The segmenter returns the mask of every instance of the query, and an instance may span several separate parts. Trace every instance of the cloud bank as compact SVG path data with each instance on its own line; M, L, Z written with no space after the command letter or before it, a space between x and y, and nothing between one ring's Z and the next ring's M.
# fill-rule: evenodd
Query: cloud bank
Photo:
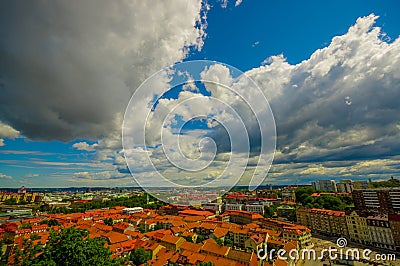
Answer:
M0 120L18 130L25 136L32 139L50 140L54 139L68 141L77 138L101 138L108 134L114 125L114 120L124 109L133 90L152 73L165 66L182 60L191 48L202 49L204 33L205 17L201 1L174 1L173 5L167 2L125 1L88 1L77 3L57 1L30 2L16 1L0 3L0 31L2 35L0 42L0 82L1 89L0 108Z
M4 144L1 138L14 138L21 134L33 139L45 139L72 140L77 138L95 140L99 143L95 146L86 142L74 143L74 149L96 152L96 159L117 167L118 173L104 172L100 173L82 172L74 174L74 181L112 180L116 177L127 177L126 165L122 156L120 137L121 115L133 90L151 74L165 66L184 59L190 47L201 50L205 33L204 8L200 2L177 1L175 5L159 2L150 4L142 1L96 2L96 9L91 1L75 5L61 1L53 1L45 4L13 2L0 4L0 27L5 37L0 39L0 84L2 91L0 102L0 146ZM378 16L372 15L358 19L344 35L334 37L328 46L314 52L309 59L295 65L288 64L282 54L268 58L260 66L246 72L260 86L268 100L275 117L278 138L274 164L266 182L288 182L325 176L362 178L367 177L380 178L386 175L396 175L400 167L400 124L399 120L400 76L400 39L389 40L379 27L373 27ZM218 155L210 176L214 175L226 157L224 150ZM217 69L208 73L224 80L232 79L228 73ZM209 87L212 96L231 99L231 95ZM180 101L197 91L186 91L175 100ZM160 108L169 108L172 99L160 101ZM180 173L170 170L178 178L185 179ZM250 134L260 134L252 131L249 119ZM15 25L12 30L5 25ZM160 132L151 135L156 138ZM157 159L157 149L153 155ZM141 165L138 157L138 170ZM259 144L254 141L253 148Z

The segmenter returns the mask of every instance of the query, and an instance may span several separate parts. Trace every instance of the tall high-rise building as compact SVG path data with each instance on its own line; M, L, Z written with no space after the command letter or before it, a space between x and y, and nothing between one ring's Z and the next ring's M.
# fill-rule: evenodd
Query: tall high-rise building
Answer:
M388 214L400 214L400 188L379 188L377 189L354 189L352 194L355 207L356 211L357 210L380 213Z
M337 192L337 188L336 183L334 180L318 180L313 182L312 181L312 185L314 189L314 190L321 191L333 192Z
M354 186L354 185L352 180L339 180L341 181L337 184L337 188L338 192L347 193L352 193Z

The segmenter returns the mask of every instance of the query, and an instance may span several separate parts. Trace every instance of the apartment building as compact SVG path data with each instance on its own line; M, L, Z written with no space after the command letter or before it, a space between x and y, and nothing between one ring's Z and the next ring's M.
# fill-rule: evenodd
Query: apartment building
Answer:
M364 211L368 210L376 213L387 214L400 214L400 188L379 188L377 189L354 189L352 194L355 207L356 210Z
M388 215L380 215L378 216L368 216L366 220L367 220L368 229L370 233L371 241L372 245L379 248L395 250L395 245L391 229L389 225Z
M160 240L160 244L169 250L177 251L180 246L186 240L181 237L176 236L172 235L164 235L164 237Z
M261 215L264 215L265 211L264 207L266 206L262 204L247 204L249 205L245 205L245 211L251 212L253 213L257 213Z
M295 191L293 190L283 190L282 193L282 201L284 201L295 202L296 200Z
M226 236L226 237L232 241L234 245L241 248L245 248L245 242L249 237L249 233L250 235L249 229L245 228L231 228Z
M231 203L229 204L225 204L225 211L242 211L243 209L244 204L243 206L243 204Z
M223 209L223 204L221 203L204 203L203 202L202 207L204 210L215 212L214 213L218 214L222 213Z
M356 242L361 244L365 244L367 245L371 243L371 238L367 223L367 215L355 211L351 211L351 212L346 213L346 222L349 234L350 241Z
M345 212L341 211L328 210L322 209L314 209L299 208L296 212L297 222L309 228L313 231L324 235L335 236L347 236L348 232L346 224Z
M260 214L250 212L242 211L226 211L222 216L222 220L225 221L227 220L232 223L241 224L239 225L248 224L254 222L258 222L264 219ZM229 217L229 220L224 218Z
M398 214L389 214L388 217L389 224L391 229L394 242L397 249L400 249L400 215Z
M4 192L0 192L0 201L4 201L12 199L14 199L16 203L25 202L31 203L36 202L40 202L42 199L42 195L34 192L14 193Z
M297 241L300 248L306 248L311 246L311 230L305 226L300 225L297 225L293 226L287 226L283 228L283 230L282 237L287 240L292 240Z

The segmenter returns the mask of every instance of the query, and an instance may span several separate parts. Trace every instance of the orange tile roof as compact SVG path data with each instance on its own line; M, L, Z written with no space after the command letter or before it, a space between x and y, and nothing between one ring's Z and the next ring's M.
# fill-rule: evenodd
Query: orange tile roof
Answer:
M203 222L200 227L201 228L203 228L207 230L215 229L217 225L218 224L213 223Z
M117 223L113 225L113 229L116 229L124 231L124 230L130 226L130 224L125 222L121 222Z
M185 229L181 227L171 227L170 230L175 234L181 233L185 231Z
M258 224L254 223L250 223L243 226L250 229L256 228L259 228L260 226Z
M227 246L221 246L215 243L208 241L209 242L205 242L201 249L202 251L207 252L212 254L216 254L221 256L225 256L229 250L231 248Z
M204 258L204 262L210 262L214 264L212 265L225 266L230 266L235 265L237 264L227 259L218 257L208 254L207 253L205 260Z
M186 241L184 242L178 247L182 250L186 250L194 252L200 252L201 248L202 248L202 244L197 244L190 242Z
M216 228L215 229L213 233L215 237L219 238L223 237L227 234L229 230L225 228L218 227Z
M247 228L239 229L241 228L233 228L229 229L229 232L231 232L235 234L241 234L245 235L249 233L249 229Z
M139 239L143 237L143 234L139 232L128 230L124 232L124 234L130 236L132 238L139 238Z
M283 249L286 250L286 251L288 255L290 251L298 248L298 241L293 240L288 242L284 245Z
M255 214L252 214L252 220L262 219L265 218L261 215L257 213L253 213Z
M190 222L185 225L190 229L196 228L200 226L201 225L197 222Z
M239 261L237 260L241 261L243 260L247 262L250 262L254 253L248 253L244 251L238 250L236 250L230 249L227 255L227 258L232 260Z
M289 264L285 261L280 259L276 259L274 262L274 266L286 266Z
M178 212L180 213L178 214L183 215L199 216L210 217L208 216L212 216L215 214L213 213L208 211L196 210L183 210Z
M254 235L250 236L250 240L251 238L257 246L258 245L263 242L264 242L265 238L265 235L261 234L252 234Z
M192 252L187 250L183 250L181 254L187 258L189 264L195 265L199 264L199 263L204 261L206 257L206 255L195 252Z
M161 241L172 244L177 244L177 243L180 238L180 237L172 235L165 235L161 240Z
M203 243L211 242L212 243L217 244L215 240L213 238L209 238L205 240L204 239Z
M204 220L205 219L207 218L203 216L184 216L183 219L184 221L189 222L200 222Z
M103 236L107 238L110 244L118 243L123 242L128 240L128 237L125 235L117 232L111 231L107 233L103 235Z

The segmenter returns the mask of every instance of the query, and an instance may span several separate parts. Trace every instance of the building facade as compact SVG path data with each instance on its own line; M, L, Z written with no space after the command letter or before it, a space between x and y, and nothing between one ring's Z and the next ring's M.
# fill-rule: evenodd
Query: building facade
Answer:
M356 210L373 212L381 214L400 214L400 188L379 188L377 189L354 189L352 194L355 207Z
M318 180L313 182L312 181L312 185L314 189L314 190L319 191L336 192L337 192L337 188L336 183L334 180Z
M356 211L352 211L346 214L346 222L349 234L350 241L356 242L362 244L368 245L371 243L371 239L367 223L367 216L361 213L357 213Z
M378 216L368 216L367 219L368 230L369 230L371 238L371 244L376 247L386 249L395 250L395 245L391 229L389 225L388 216L386 215L380 215Z
M337 185L337 191L343 193L352 193L353 189L354 189L353 182L352 180L340 180L340 181Z
M297 223L305 226L309 228L314 232L324 235L333 236L348 236L348 232L346 222L345 212L341 211L328 210L322 209L312 209L300 208L296 211Z
M394 243L397 248L397 250L400 250L400 215L398 214L389 214L388 217L388 219L392 234Z

